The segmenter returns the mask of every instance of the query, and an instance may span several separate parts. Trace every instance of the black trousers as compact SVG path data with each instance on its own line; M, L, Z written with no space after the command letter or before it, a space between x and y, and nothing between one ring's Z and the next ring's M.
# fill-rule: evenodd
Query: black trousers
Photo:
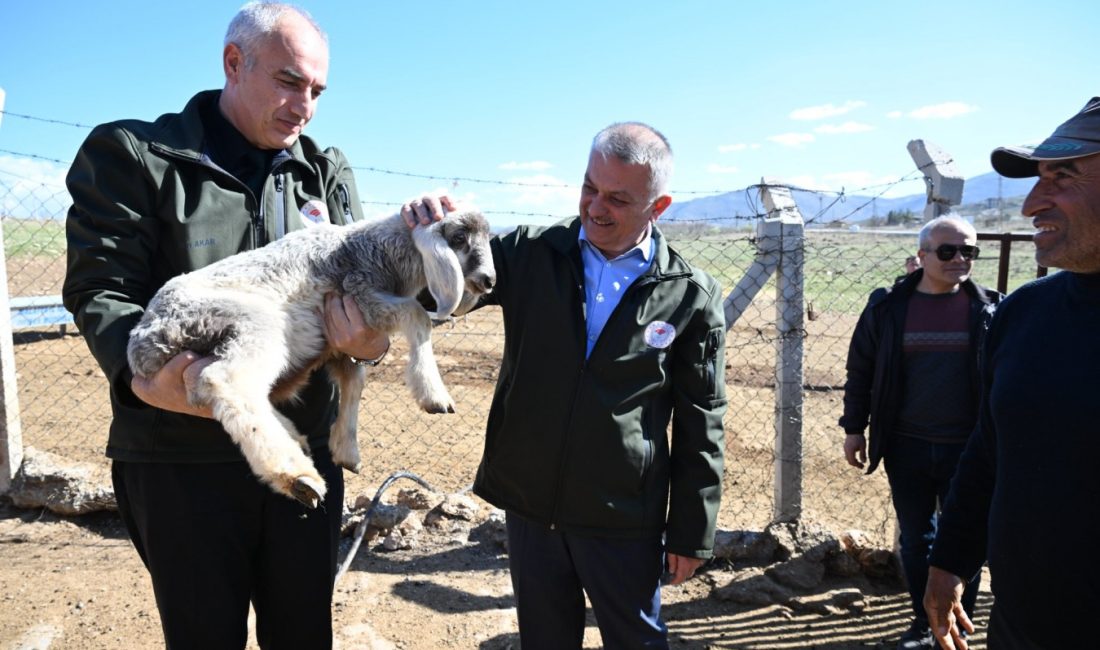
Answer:
M112 466L112 478L120 512L134 545L150 573L167 649L242 650L246 644L249 601L255 609L257 641L263 650L332 648L331 602L335 576L343 500L343 471L334 465L327 450L313 452L313 461L329 487L323 504L313 511L261 484L244 462L210 463L139 463L115 461Z
M660 582L664 564L663 544L660 536L644 539L614 539L585 537L553 530L508 511L507 520L510 571L517 607L521 646L525 650L581 650L585 626L585 594L591 602L604 647L608 650L668 649L667 628L660 618Z

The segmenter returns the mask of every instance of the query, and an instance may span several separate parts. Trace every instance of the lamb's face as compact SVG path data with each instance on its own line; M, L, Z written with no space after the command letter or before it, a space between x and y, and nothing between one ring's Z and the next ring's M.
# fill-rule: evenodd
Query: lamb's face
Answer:
M487 220L478 212L449 213L441 223L443 238L458 257L465 279L465 290L471 294L480 295L491 291L496 281L495 271L489 241L491 236Z

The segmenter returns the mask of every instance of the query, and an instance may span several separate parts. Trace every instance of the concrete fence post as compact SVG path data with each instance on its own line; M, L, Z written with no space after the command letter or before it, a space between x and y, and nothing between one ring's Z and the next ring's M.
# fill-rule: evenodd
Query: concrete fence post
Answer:
M2 222L0 220L0 496L9 492L13 478L21 466L23 455L21 427L15 377L14 347L10 315L9 300ZM0 121L3 116L5 93L0 87Z
M927 198L924 214L925 222L950 212L952 207L961 204L965 180L955 166L952 156L935 144L917 139L909 142L907 148L918 169L923 173L926 182Z
M12 481L19 470L23 459L20 412L16 382L16 372L10 310L10 304L4 247L3 224L0 220L0 495L8 494Z
M775 472L773 521L789 522L798 520L802 516L803 406L804 317L804 221L789 189L765 182L760 190L761 198L768 212L767 223L769 238L778 252L776 299L776 387L775 424L776 434L774 468Z

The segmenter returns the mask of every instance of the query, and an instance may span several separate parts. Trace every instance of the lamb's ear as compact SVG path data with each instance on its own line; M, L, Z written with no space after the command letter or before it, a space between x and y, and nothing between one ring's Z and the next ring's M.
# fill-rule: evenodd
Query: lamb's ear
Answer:
M418 225L412 231L413 242L423 258L424 270L429 291L432 295L437 305L436 315L440 318L449 317L458 307L463 295L464 279L460 263L457 256L444 239L443 226L442 222L436 222L428 226Z

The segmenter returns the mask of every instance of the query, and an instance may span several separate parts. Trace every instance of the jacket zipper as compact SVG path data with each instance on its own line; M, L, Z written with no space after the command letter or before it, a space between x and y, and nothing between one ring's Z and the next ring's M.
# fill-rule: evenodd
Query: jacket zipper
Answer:
M583 386L588 365L587 357L581 365L576 392L570 406L570 416L566 431L565 438L562 443L552 514L549 526L550 530L556 530L560 514L561 496L565 478L565 466L574 429L574 420L576 413L576 403ZM658 282L660 279L652 275L645 275L636 281L621 298L619 303L608 318L608 324L612 321L615 315L622 307L623 303L631 293L635 292L639 287ZM586 332L586 299L583 280L576 285L580 302L582 317L581 330ZM599 343L599 338L592 350L594 354ZM651 448L647 447L647 456L652 454ZM587 341L582 339L582 345L587 346ZM647 471L651 460L647 458ZM574 268L575 279L578 271ZM600 338L604 338L602 331ZM647 445L651 443L647 439Z
M707 336L704 353L704 360L707 370L707 382L710 390L710 394L713 395L717 393L716 379L717 371L717 363L718 333L711 331Z
M154 142L150 144L150 148L158 152L180 160L194 163L216 172L238 184L243 189L245 194L253 199L253 202L257 207L250 211L249 217L251 225L251 243L253 249L258 248L264 240L263 231L263 210L262 203L252 192L250 188L234 176L215 164L204 154L197 157L185 155Z
M346 184L340 183L337 188L341 198L341 202L345 220L345 225L353 222L353 218L351 208L351 204L350 193Z
M565 438L562 443L557 480L554 496L554 503L549 528L556 531L560 514L561 498L564 482L564 474L567 457L567 452L574 429L574 424L576 413L576 402L584 384L587 367L587 360L580 369L576 391L570 405L570 415L566 430Z
M274 175L275 197L275 207L276 211L275 220L275 235L276 239L281 239L288 231L287 214L285 202L283 178L281 174Z
M549 528L556 531L559 515L560 517L561 493L563 489L565 468L570 439L574 428L574 419L576 415L576 403L584 382L588 363L587 358L582 358L576 391L570 405L569 419L561 447L553 504ZM586 311L587 307L583 279L583 267L579 272L575 265L571 265L577 290L581 313L581 330L584 334L581 342L583 349L587 349Z

